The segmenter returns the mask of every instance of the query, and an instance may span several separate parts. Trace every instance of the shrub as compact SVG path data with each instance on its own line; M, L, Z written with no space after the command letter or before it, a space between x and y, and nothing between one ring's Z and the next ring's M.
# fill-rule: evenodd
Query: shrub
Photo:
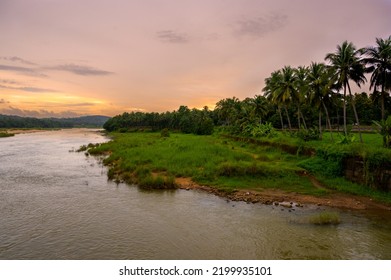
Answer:
M270 137L268 138L276 137L277 135L277 133L273 126L270 122L268 122L264 124L259 124L255 126L251 126L246 128L249 133L252 137Z
M175 181L175 178L171 176L165 177L159 175L155 177L150 175L145 177L138 181L138 186L143 189L175 189L178 187Z
M318 128L314 127L315 128L306 129L302 127L296 134L296 136L306 142L312 140L320 140L320 132Z
M379 134L381 134L383 139L383 146L387 148L391 148L391 116L389 116L386 120L382 120L379 122L374 121L373 123L374 123Z
M168 128L165 128L161 130L161 137L170 137L170 133Z
M330 212L326 211L319 214L314 215L309 218L309 222L316 225L329 225L331 224L336 225L340 223L341 222L340 219L339 214L335 212Z

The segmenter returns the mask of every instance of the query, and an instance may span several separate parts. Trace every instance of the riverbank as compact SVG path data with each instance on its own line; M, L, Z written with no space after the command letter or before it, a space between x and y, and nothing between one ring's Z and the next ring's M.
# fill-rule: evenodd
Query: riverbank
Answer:
M177 178L177 182L180 189L189 190L194 190L206 192L217 196L227 198L227 201L242 201L248 203L260 203L270 205L281 206L288 209L292 208L303 207L310 205L314 205L320 207L325 206L343 209L360 210L384 210L391 211L391 206L375 201L368 197L358 196L340 193L333 193L322 197L281 191L275 189L271 190L256 191L250 190L242 190L231 193L224 192L212 187L200 185L194 182L189 178Z
M258 202L267 204L278 203L288 203L311 204L353 209L367 209L371 208L390 209L391 201L391 194L374 190L364 186L350 182L341 177L335 177L326 178L312 174L302 167L302 162L308 161L308 156L302 155L293 155L274 146L260 145L254 143L237 141L217 136L199 136L184 134L173 134L169 137L163 137L158 133L112 133L113 141L89 149L87 153L95 155L103 154L108 155L103 161L109 168L108 175L110 179L126 182L130 184L138 184L146 178L150 181L158 174L159 182L166 186L166 182L172 182L174 178L177 185L184 189L197 189L225 197L230 200L238 200L254 203ZM171 183L170 187L177 187Z
M8 134L9 136L13 136L17 134L35 133L38 132L46 131L51 130L56 130L54 129L24 129L13 128L9 129L0 129L0 133Z

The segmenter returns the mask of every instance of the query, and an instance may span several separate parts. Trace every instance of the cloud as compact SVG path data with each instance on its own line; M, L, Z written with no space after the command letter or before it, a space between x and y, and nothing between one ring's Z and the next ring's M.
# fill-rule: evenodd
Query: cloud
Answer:
M14 80L8 79L0 79L0 83L4 84L19 85L20 85L20 83Z
M112 72L106 71L87 66L74 64L66 64L62 65L58 65L56 66L46 67L45 69L61 71L69 72L77 75L86 76L101 76L110 75L114 73Z
M236 22L234 26L234 32L236 35L243 36L262 37L268 33L275 31L284 27L287 23L288 16L278 13L273 13L268 15L262 16L252 19L242 19Z
M1 98L0 100L0 104L7 104L10 102L5 100L6 99Z
M159 40L163 42L170 43L185 43L189 42L189 38L187 34L183 33L181 33L171 30L161 30L156 33Z
M96 106L96 104L94 103L89 102L85 102L83 103L67 104L66 105L66 106L71 107L79 107L92 106Z
M0 110L0 114L10 115L14 115L28 117L43 118L58 117L62 118L63 117L77 117L81 116L81 115L75 112L67 110L68 111L56 112L51 111L40 109L42 110L25 110L15 107L10 106L7 108L1 108Z
M0 85L0 88L15 90L24 91L24 92L39 93L52 93L59 92L59 91L51 89L44 88L32 87L20 87L10 86Z
M28 65L36 65L35 63L31 62L16 56L11 56L13 57L0 57L0 59L14 62L17 62Z
M16 73L20 73L31 76L47 77L46 75L41 73L34 68L25 67L17 66L4 65L0 64L0 70L16 72Z

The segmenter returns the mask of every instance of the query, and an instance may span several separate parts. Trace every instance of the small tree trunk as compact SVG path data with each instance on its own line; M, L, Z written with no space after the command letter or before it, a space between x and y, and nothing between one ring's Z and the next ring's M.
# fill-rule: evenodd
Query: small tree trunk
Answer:
M292 131L292 129L289 115L288 111L286 107L287 106L284 106L285 112L287 116L289 130Z
M303 112L300 112L303 122L304 128L307 129L307 127L305 119L302 113Z
M381 114L382 120L385 120L385 101L384 86L384 80L381 87Z
M344 85L344 89L343 106L343 115L344 131L345 137L347 137L347 133L346 116L346 84Z
M283 119L281 111L281 109L282 108L278 107L278 111L280 119L281 125L282 130L284 130L284 126Z
M361 131L360 124L356 108L354 98L351 93L351 91L349 83L347 83L349 91L349 94L351 98L351 101L355 117L358 128L360 140L360 143L363 143Z
M333 143L334 141L332 131L331 123L330 118L328 112L328 110L324 102L322 102L326 115L326 118L328 123L331 139Z
M298 107L297 117L298 123L298 128L300 131L301 126L300 119L300 107Z
M322 139L322 114L320 109L319 112L319 139Z

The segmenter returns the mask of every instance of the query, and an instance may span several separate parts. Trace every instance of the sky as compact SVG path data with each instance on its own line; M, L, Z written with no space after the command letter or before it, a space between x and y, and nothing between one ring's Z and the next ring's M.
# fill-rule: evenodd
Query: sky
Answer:
M177 110L182 104L192 108L213 107L219 100L235 96L240 99L261 94L265 79L273 71L288 65L295 67L316 62L324 62L325 54L336 51L337 46L347 39L359 48L375 45L375 38L388 38L391 34L391 0L153 0L0 0L0 114L40 117L70 117L96 114L112 116L128 111L159 112Z

